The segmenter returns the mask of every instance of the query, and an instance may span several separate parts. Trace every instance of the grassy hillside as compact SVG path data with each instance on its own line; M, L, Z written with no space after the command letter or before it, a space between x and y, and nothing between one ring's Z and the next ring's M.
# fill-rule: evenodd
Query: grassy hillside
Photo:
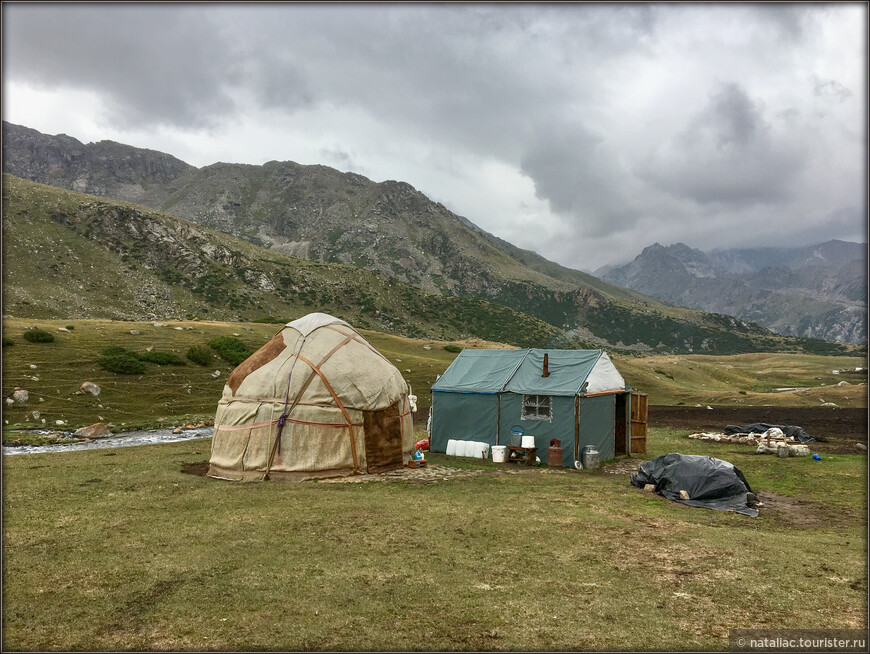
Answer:
M697 352L722 354L759 351L790 351L828 354L849 352L846 346L806 339L788 339L730 317L639 303L627 305L591 291L533 288L530 281L514 282L490 290L488 299L428 293L390 277L342 264L323 263L281 254L220 232L136 205L74 193L5 175L3 184L4 300L6 315L51 318L185 319L195 316L223 320L251 320L270 315L286 319L314 311L327 311L359 326L405 336L446 340L474 337L522 346L573 347L601 346L620 351Z
M208 440L164 445L7 457L4 462L4 558L3 647L8 651L243 650L405 651L724 650L730 628L806 628L822 621L825 628L865 628L867 623L866 515L866 456L825 454L822 462L729 452L728 456L765 500L759 518L688 507L629 486L627 467L619 474L548 470L432 456L443 472L461 464L476 475L427 482L235 484L183 473L182 468L208 459ZM680 439L680 433L652 429L648 457L679 449L688 453L722 456L721 446Z
M4 310L7 315L53 318L182 319L193 316L234 320L276 316L287 320L316 310L331 313L359 326L380 329L403 335L447 339L477 337L522 345L545 344L560 333L557 328L533 317L484 300L427 294L382 275L339 264L328 264L282 255L214 230L132 204L104 200L27 181L5 175L3 189L4 269Z
M183 357L191 346L204 344L216 336L238 336L253 349L263 345L281 326L272 324L195 321L166 321L166 326L156 327L152 323L90 320L41 320L5 319L2 336L15 344L3 348L3 398L10 397L17 386L29 391L28 403L5 406L4 419L11 426L51 426L59 419L72 428L100 421L111 422L117 430L212 419L224 384L232 366L214 355L206 368L189 361L183 366L147 364L143 375L126 375L109 372L96 363L104 347L115 345L144 353L148 347L173 352ZM778 354L767 355L651 357L614 356L616 364L632 388L648 393L650 404L696 404L806 406L820 405L820 398L847 408L867 406L866 379L832 374L833 369L866 367L866 358ZM445 342L401 337L361 329L364 336L400 369L420 399L420 412L425 413L431 403L431 385L457 355L443 350ZM56 336L52 343L30 343L22 337L25 330L35 324ZM98 397L74 394L85 380L94 382L103 389ZM495 343L473 340L451 342L462 347L505 347ZM812 391L774 392L775 387L812 386ZM75 328L69 332L57 331L68 324ZM848 386L835 386L844 379L852 383ZM39 411L40 418L34 420L32 411Z

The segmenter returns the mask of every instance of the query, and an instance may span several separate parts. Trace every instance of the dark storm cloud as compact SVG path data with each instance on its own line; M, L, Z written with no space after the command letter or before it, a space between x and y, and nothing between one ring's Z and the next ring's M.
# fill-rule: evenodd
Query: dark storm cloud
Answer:
M87 90L97 96L111 124L142 133L165 125L198 140L204 127L225 144L220 156L253 163L286 156L305 143L320 162L378 177L406 180L488 229L529 236L527 244L568 264L577 244L604 258L608 234L635 242L680 240L695 229L697 248L717 245L731 220L754 226L762 210L766 226L788 227L791 232L845 234L842 217L862 212L865 173L860 154L866 151L864 66L850 63L866 55L866 37L843 27L866 21L866 7L789 4L740 5L596 4L179 4L35 5L3 4L4 81L50 89ZM275 141L250 147L251 134ZM545 222L547 229L529 230L532 219ZM473 203L479 213L471 214L462 203Z
M804 165L804 154L790 142L776 135L758 107L741 87L734 83L725 83L711 93L708 104L676 137L637 169L638 174L651 181L674 196L690 198L701 204L721 203L739 206L754 202L771 203L788 199L796 176Z
M129 126L165 123L183 126L201 126L210 123L214 118L234 111L235 103L228 89L237 72L231 50L221 36L222 28L195 7L181 5L170 9L156 5L116 5L37 4L4 6L4 78L50 87L62 86L99 92L114 109L110 114L117 124Z

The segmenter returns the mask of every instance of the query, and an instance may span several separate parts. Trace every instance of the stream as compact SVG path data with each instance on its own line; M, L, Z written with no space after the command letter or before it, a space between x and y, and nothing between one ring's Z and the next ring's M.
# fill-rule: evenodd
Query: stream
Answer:
M201 428L185 430L177 434L171 429L164 429L133 431L87 442L76 442L46 445L2 446L2 455L15 455L102 449L184 441L190 440L211 438L213 434L213 427L203 427Z

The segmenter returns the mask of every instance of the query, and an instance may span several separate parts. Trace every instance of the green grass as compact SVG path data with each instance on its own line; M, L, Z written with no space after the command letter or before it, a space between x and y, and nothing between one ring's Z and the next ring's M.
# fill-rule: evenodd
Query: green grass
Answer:
M818 463L825 474L808 478L802 461L731 457L757 489L804 496L829 508L832 522L816 528L796 528L763 511L760 519L688 507L631 488L626 475L535 470L507 476L489 462L472 462L483 474L423 486L404 482L359 484L291 483L234 484L180 473L181 465L208 459L208 440L98 451L8 457L4 462L4 558L3 647L9 650L247 649L312 650L477 650L727 649L728 628L851 628L866 626L866 531L857 514L866 508L866 463L860 456L841 456ZM703 445L652 429L649 455L672 450L704 452Z
M69 319L39 321L50 332L57 334L54 344L29 343L20 337L32 322L15 318L4 320L3 335L16 341L16 346L3 351L3 395L9 397L16 386L29 390L30 401L6 407L4 413L5 427L25 427L52 426L58 418L74 428L98 422L112 423L114 431L211 419L232 365L212 354L206 343L218 337L238 339L253 349L265 343L281 328L273 324L196 321L169 321L165 327L154 327L153 323L100 320L75 320L73 332L57 332L57 327L72 323ZM613 357L617 366L632 388L648 393L650 404L723 404L817 406L820 398L847 407L867 406L867 386L853 379L850 386L836 387L843 375L833 375L830 370L866 366L865 358L782 354L762 354L719 357L697 355L680 357ZM398 368L418 396L420 411L424 415L431 403L431 386L457 356L443 346L499 348L498 344L473 339L448 343L432 340L406 338L360 329L365 338ZM197 347L208 351L207 366L191 365L160 366L148 364L142 374L122 375L105 370L96 363L103 350L109 347L147 357L147 346L180 357ZM92 381L102 388L100 396L75 395L83 381ZM799 386L813 384L810 391L770 392L777 386ZM671 373L673 380L656 373L656 368ZM32 419L34 409L42 413L39 420ZM745 388L753 389L746 396L738 393Z

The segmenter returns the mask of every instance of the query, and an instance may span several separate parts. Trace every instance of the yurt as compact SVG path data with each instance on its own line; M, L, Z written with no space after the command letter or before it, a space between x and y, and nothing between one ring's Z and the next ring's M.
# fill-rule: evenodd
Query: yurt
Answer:
M411 410L414 399L400 371L346 322L324 313L312 313L289 323L268 342L230 373L217 408L208 475L215 478L244 481L318 478L382 472L402 467L409 461L414 440Z

